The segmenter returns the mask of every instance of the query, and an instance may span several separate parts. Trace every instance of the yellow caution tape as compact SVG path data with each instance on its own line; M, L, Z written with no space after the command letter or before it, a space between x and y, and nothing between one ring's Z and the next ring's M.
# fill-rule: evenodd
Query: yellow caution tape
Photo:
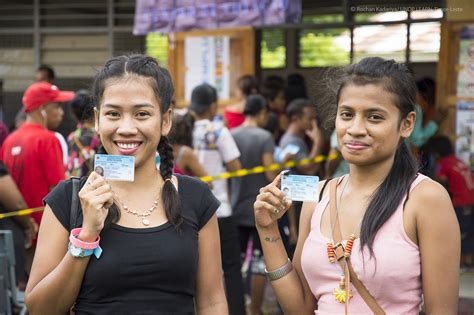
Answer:
M210 182L214 180L221 179L225 179L239 177L247 176L248 175L262 173L268 171L272 171L310 164L320 163L326 160L326 156L320 155L314 158L303 159L297 162L293 161L286 162L281 164L277 163L274 163L266 167L262 166L258 166L253 168L247 169L242 169L232 172L227 172L223 173L213 176L204 176L199 178L205 182ZM332 154L327 157L330 160L336 159L339 154Z
M44 207L37 207L35 208L25 209L12 212L4 213L0 213L0 219L2 219L15 216L21 216L28 215L32 213L39 212L44 210Z
M277 163L273 163L266 167L262 166L259 166L248 169L242 169L232 172L226 172L213 176L205 176L199 178L205 182L208 182L219 179L227 179L231 178L248 176L249 175L262 173L268 171L274 171L282 169L305 165L310 164L320 163L326 160L326 156L321 155L314 158L309 159L303 159L297 162L293 161L286 162L281 164ZM0 219L16 216L21 216L28 215L32 213L43 211L45 207L39 207L4 213L0 213ZM336 154L332 154L327 157L330 160L336 159L338 155Z

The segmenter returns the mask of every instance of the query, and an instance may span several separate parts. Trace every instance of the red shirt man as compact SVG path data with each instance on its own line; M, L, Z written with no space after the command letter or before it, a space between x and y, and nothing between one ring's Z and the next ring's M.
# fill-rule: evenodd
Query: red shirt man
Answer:
M454 155L449 155L438 160L437 171L437 177L440 179L448 182L449 191L452 196L453 205L456 207L461 207L470 205L474 205L474 176L466 163L459 159Z
M53 187L65 178L65 173L61 146L54 133L46 129L48 107L57 106L57 102L65 102L71 100L74 96L74 92L59 91L57 87L47 82L38 82L31 85L25 92L23 99L24 110L27 116L26 122L17 130L7 137L0 151L0 158L7 167L29 207L43 207L43 199ZM39 225L42 216L41 212L40 211L31 215Z

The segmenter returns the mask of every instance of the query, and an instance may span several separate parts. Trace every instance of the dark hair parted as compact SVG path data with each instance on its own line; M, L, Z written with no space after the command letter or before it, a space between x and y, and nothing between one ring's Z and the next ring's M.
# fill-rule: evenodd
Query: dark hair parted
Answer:
M348 85L362 86L370 84L379 86L392 95L394 103L400 111L399 125L410 113L415 111L416 97L416 87L414 79L410 71L405 65L397 63L393 60L387 60L377 57L363 58L359 63L348 66L337 77L338 83L334 87L335 96L325 98L326 101L321 103L323 111L324 121L330 121L333 127L341 92ZM418 172L418 164L412 155L404 139L400 139L395 155L393 164L387 176L374 193L363 218L360 233L361 249L366 245L373 257L373 244L376 234L383 225L394 213L409 191L410 187Z
M118 80L130 76L145 77L153 89L161 107L162 114L168 110L172 104L172 99L174 92L174 88L170 74L165 68L161 67L154 58L142 55L131 55L115 57L108 60L105 65L96 75L94 80L92 92L94 103L98 111L100 111L100 101L104 91L111 80ZM157 149L160 156L160 171L161 175L165 181L162 190L162 198L167 218L177 229L182 224L183 220L181 213L179 194L171 180L173 167L173 151L166 137L162 136ZM106 220L106 225L119 220L120 216L120 211L115 203L109 210L109 214ZM97 153L108 154L102 146Z

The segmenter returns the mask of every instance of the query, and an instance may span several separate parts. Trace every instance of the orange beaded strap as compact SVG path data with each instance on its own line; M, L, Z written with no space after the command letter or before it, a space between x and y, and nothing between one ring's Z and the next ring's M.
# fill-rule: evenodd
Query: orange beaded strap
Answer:
M328 242L327 245L327 252L328 258L330 263L334 263L336 262L334 248L332 243L330 242Z
M332 249L335 260L337 260L344 272L344 278L341 279L340 290L335 289L335 296L338 301L342 300L345 304L345 313L348 314L348 303L351 296L350 291L350 281L352 283L357 292L375 315L385 315L384 311L357 276L350 262L350 256L355 236L352 234L346 245L346 249L344 249L341 243L342 237L336 205L337 189L337 180L332 180L330 184L330 201L329 205L331 222L334 222L333 239L336 244ZM339 293L343 290L344 292L344 299L338 299L336 292ZM328 254L329 252L329 245L328 247Z
M349 239L346 244L346 246L344 250L344 256L345 258L349 258L351 254L352 249L355 238L356 238L354 234L351 234Z

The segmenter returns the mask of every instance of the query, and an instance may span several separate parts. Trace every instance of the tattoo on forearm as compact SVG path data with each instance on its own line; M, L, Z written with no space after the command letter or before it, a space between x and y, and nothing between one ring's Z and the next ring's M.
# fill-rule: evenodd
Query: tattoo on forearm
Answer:
M277 241L281 240L281 237L277 236L279 237L268 237L268 236L263 239L266 241L272 243L279 242Z

